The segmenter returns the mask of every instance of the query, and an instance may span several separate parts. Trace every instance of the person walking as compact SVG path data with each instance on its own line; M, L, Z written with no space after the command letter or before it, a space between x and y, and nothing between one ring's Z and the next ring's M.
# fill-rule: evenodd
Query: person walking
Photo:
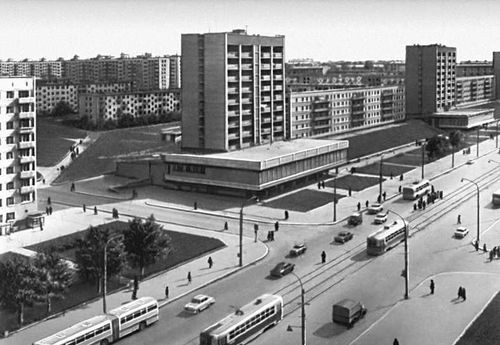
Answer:
M483 251L486 252L487 252L487 247L485 242L483 245Z
M386 201L386 192L384 191L382 195L383 196L383 200Z
M325 251L322 251L321 256L321 260L322 264L326 263L326 255Z
M286 209L284 212L285 220L288 220L289 216L289 213Z
M319 180L317 184L318 189L321 189L321 183Z
M87 205L83 204L83 211L85 214L86 210L86 206Z
M393 342L393 345L399 345L399 342L397 338L395 338Z
M224 224L224 230L228 230L228 223L227 220Z
M53 210L52 206L49 206L48 210L49 208L49 214L52 215L53 211Z
M465 302L466 300L466 290L464 286L462 289L462 297Z
M213 261L211 257L212 256L210 256L207 261L208 265L209 265L209 269L211 269L213 265Z
M50 195L47 199L47 204L50 205L51 203L51 199Z
M368 208L369 204L369 202L367 199L365 203L366 208Z
M434 294L435 284L433 280L431 278L430 285L430 293L433 294Z
M458 295L457 299L463 298L463 288L461 285L458 289Z
M325 181L322 181L321 184L322 188L325 189Z
M479 242L476 240L474 244L476 252L477 251L479 250Z
M97 215L98 213L97 207L95 205L94 210L94 215Z
M195 203L194 201L194 210L197 210L197 206L198 206L196 201Z
M494 253L494 249L492 249L489 253L489 261L491 262L493 261Z
M457 218L457 223L460 224L461 224L461 215L459 214Z
M188 284L191 284L192 281L191 272L189 271L187 276Z
M165 298L168 299L169 297L169 287L167 284L165 287Z
M279 223L277 220L274 225L275 231L278 231L279 229Z
M359 201L357 204L357 209L359 212L361 208L361 204Z

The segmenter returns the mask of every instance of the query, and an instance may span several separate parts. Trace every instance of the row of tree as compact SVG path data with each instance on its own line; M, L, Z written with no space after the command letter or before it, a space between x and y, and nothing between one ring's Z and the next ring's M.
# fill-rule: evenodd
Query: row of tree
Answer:
M443 156L447 152L451 149L453 156L458 147L462 145L464 141L464 134L458 130L454 130L447 136L441 135L437 135L427 140L426 149L428 157L431 160L439 158Z
M98 123L93 122L87 115L81 116L80 119L65 121L75 127L87 130L107 130L140 126L164 123L180 120L180 113L173 112L171 113L167 113L153 114L135 117L128 114L119 115L116 121L111 119Z
M106 228L91 226L85 236L75 241L75 260L78 276L85 281L96 284L97 290L101 293L104 274L104 251L106 247L107 263L107 279L117 276L126 268L130 267L138 269L138 275L142 278L146 266L165 258L171 251L171 239L152 215L145 220L138 218L133 219L121 234L113 234ZM0 302L3 306L16 311L20 326L24 321L24 308L35 303L47 303L47 314L51 313L52 300L56 298L63 298L67 289L73 281L73 274L66 261L61 258L55 249L47 253L38 253L34 258L14 257L4 262L0 262Z

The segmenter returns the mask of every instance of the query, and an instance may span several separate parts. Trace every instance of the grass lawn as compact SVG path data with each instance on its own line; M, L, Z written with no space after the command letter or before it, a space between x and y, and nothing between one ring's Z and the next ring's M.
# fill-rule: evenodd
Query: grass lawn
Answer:
M353 191L360 191L379 183L379 177L372 177L352 175L347 175L342 177L341 177L336 180L336 184L337 188L348 190L349 186ZM333 188L333 180L329 180L331 181L326 182L326 186ZM385 181L385 179L382 180Z
M165 124L128 128L102 132L97 140L88 148L67 168L60 175L55 182L64 182L75 181L101 175L115 170L115 159L141 155L150 155L163 152L172 152L180 150L175 144L161 141L160 132L162 128L170 127L179 123L175 123Z
M306 189L293 193L263 204L268 207L300 212L307 212L311 210L332 202L333 200L333 192L325 192L307 189ZM346 196L336 193L337 201Z
M460 338L456 345L491 345L498 344L498 340L500 337L500 323L496 322L497 319L500 312L500 294L497 294L490 303L483 311L481 314L466 331L464 335Z
M38 117L36 127L37 144L36 153L38 166L47 167L53 166L60 162L64 156L68 153L70 146L75 142L70 139L82 139L86 137L87 133L85 130L78 129L61 124L60 122L53 118L47 117Z
M398 177L398 176L416 168L414 167L396 165L382 164L382 176L389 176L393 174L394 178ZM380 163L374 163L369 165L361 167L356 167L356 172L371 175L379 175L380 169Z
M389 158L384 158L383 161L386 162L398 164L417 166L420 166L422 161L421 153L422 149L420 148L414 150L399 154Z

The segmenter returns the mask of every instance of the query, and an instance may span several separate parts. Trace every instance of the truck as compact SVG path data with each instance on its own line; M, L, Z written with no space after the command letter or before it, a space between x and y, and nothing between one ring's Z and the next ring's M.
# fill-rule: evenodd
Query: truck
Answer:
M348 219L348 225L356 226L357 225L361 224L363 220L362 213L360 212L356 212L352 214L351 214Z
M359 319L363 318L367 311L367 310L361 302L348 299L344 299L339 302L333 305L332 316L333 322L345 325L350 329Z

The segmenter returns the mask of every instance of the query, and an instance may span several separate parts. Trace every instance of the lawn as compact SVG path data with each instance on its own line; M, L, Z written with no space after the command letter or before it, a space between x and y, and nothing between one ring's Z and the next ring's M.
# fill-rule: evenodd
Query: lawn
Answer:
M347 175L341 177L336 180L336 184L337 188L348 190L350 187L354 191L360 191L379 183L379 178L373 177L362 176L354 175ZM326 186L333 188L333 180L331 180L326 183ZM385 181L385 179L382 180Z
M382 176L390 176L392 172L392 174L395 178L402 174L403 174L416 168L415 167L398 165L386 164L382 164ZM380 163L375 163L360 167L356 167L356 173L359 173L371 175L379 175L380 169Z
M74 142L74 140L82 139L87 136L87 132L84 130L78 129L61 124L60 122L53 118L47 117L38 117L36 125L37 151L36 153L37 159L37 166L50 167L59 163L68 152L70 147Z
M422 149L420 148L414 150L399 154L395 156L388 158L384 158L382 162L386 162L405 165L420 166L422 161Z
M469 327L464 334L455 345L493 345L498 344L498 340L500 337L500 324L496 321L500 312L500 294L497 294L476 320Z
M307 212L316 208L320 207L333 201L333 192L324 192L308 189L304 189L263 204L268 207L300 212ZM336 193L337 201L346 196Z
M172 251L166 258L153 265L147 266L145 270L145 277L163 271L204 254L223 247L224 243L217 239L172 231L165 230L171 239ZM53 301L53 313L57 313L95 298L99 296L95 285L77 280L67 291L65 299ZM83 238L88 230L85 230L27 247L27 249L35 251L56 251L69 260L74 260L75 251L74 244L76 239ZM7 329L11 331L17 329L17 325L15 313L0 308L0 333ZM122 277L110 278L108 291L112 291L122 287L137 274L137 270L130 268L122 273ZM25 319L25 324L47 317L45 304L37 304L31 307L26 308ZM116 221L108 224L97 226L101 228L108 228L111 233L118 233L129 226L127 222ZM20 255L13 253L0 254L0 260L5 260L14 255Z
M97 140L88 148L66 169L60 175L55 182L66 182L79 180L97 176L114 171L116 159L134 156L146 156L164 152L175 152L179 150L178 146L172 143L161 141L160 132L162 128L170 127L179 123L165 124L128 128L102 132Z

